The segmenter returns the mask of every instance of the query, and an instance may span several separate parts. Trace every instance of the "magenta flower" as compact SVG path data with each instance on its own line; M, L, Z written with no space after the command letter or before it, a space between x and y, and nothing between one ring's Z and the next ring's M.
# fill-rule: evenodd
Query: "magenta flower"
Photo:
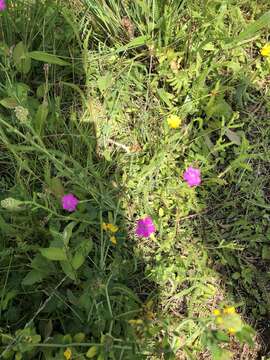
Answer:
M156 231L156 229L151 217L145 217L145 218L138 220L137 225L135 232L137 236L142 237L148 238L150 235Z
M190 187L196 186L200 185L201 181L201 173L200 169L194 168L191 166L184 172L183 177L184 179Z
M79 202L79 201L74 195L70 193L71 194L67 194L62 197L62 205L63 209L69 212L71 212L75 211L77 206Z
M0 0L0 11L4 11L6 8L6 4L5 0Z

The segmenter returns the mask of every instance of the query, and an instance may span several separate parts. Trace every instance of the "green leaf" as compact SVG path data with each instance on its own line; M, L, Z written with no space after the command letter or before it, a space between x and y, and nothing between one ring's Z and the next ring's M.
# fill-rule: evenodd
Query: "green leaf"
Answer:
M34 124L35 129L40 136L43 133L45 122L47 118L49 111L48 104L45 100L43 103L39 105L37 112L35 117Z
M44 84L39 85L36 91L37 97L39 98L43 98L47 95L49 88L50 90L50 85L48 84L47 86L46 83L42 83Z
M218 98L213 104L210 100L205 110L208 117L211 118L211 117L221 119L219 118L223 117L228 120L231 118L232 113L232 109L230 105L222 98Z
M74 281L76 280L76 274L70 263L67 261L61 261L61 264L60 262L63 271L68 277Z
M239 135L238 135L233 131L229 129L227 129L225 133L225 134L229 139L231 141L237 145L240 146L241 144L241 139Z
M73 338L74 342L81 343L85 341L85 337L86 337L84 333L80 332L80 333L75 334Z
M236 333L236 336L238 340L242 343L247 343L252 347L254 346L254 342L253 338L256 334L256 333L250 326L246 325L245 325L241 331L241 332Z
M48 340L46 339L52 334L53 330L53 323L51 319L47 320L40 320L39 325L40 332L44 340Z
M77 252L74 256L72 260L72 265L75 270L79 269L81 267L85 260L85 256L84 256L79 252Z
M218 331L215 332L215 337L220 341L225 342L229 342L230 339L227 333L218 330Z
M15 108L18 104L18 102L13 98L5 98L1 100L0 99L0 104L4 107L10 109L11 109Z
M17 352L15 356L15 360L22 360L23 358L23 356L21 352Z
M270 247L266 245L264 245L262 249L262 258L265 260L270 260Z
M128 44L127 44L116 49L117 53L118 52L126 51L130 49L139 47L145 45L149 39L149 37L145 35L132 39Z
M244 31L243 31L237 36L226 44L226 47L229 48L243 41L245 41L251 39L258 34L258 32L265 28L265 27L269 27L270 21L270 11L268 11L257 20L254 22L248 25Z
M173 105L171 101L174 99L174 95L173 95L168 92L167 92L162 88L158 88L157 91L158 94L161 101L163 101L170 109Z
M31 263L31 264L32 269L35 269L46 274L48 274L52 271L55 271L54 265L40 254L38 253L34 258Z
M230 360L232 357L232 353L225 349L223 349L216 345L212 345L210 349L210 350L212 354L213 360Z
M50 189L55 196L60 198L61 197L63 196L65 191L61 181L58 177L53 177L49 182Z
M26 275L22 281L22 285L32 285L36 283L38 283L42 281L46 275L45 273L37 270L33 269Z
M243 323L240 316L237 314L233 314L231 315L227 315L223 317L223 324L224 328L228 329L233 328L235 329L235 332L241 331L243 327Z
M67 256L65 250L61 248L51 247L47 248L40 249L41 254L46 258L50 260L57 261L67 260Z
M34 60L40 61L45 63L58 65L63 66L71 65L69 63L56 56L56 55L40 51L33 51L28 53L28 56Z
M208 51L215 51L216 49L215 45L211 42L210 42L206 44L202 47L203 50Z
M12 291L8 291L5 295L3 300L3 297L0 306L1 304L0 308L3 310L6 310L7 309L10 302L17 294L17 291L15 290L10 290Z
M77 223L78 222L73 221L69 223L65 228L63 232L63 241L66 247L67 246L68 246L70 239L71 239L73 230Z
M112 74L108 72L108 73L103 76L99 77L97 81L97 83L98 87L101 92L105 91L111 86L112 82Z
M72 265L75 270L76 270L82 266L87 256L91 250L93 245L92 240L88 239L84 240L83 240L76 251L76 252L72 260Z
M97 355L98 351L97 347L95 346L91 346L93 347L90 347L86 354L86 357L91 359L92 358L93 358Z
M18 71L24 74L26 74L30 71L31 67L31 59L23 42L19 42L15 47L13 51L13 57L15 66Z

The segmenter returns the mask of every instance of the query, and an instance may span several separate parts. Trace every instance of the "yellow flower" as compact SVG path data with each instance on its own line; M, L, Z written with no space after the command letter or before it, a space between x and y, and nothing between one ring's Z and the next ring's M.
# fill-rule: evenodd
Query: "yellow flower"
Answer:
M227 315L235 314L235 309L232 305L231 307L226 307L224 310L224 314L229 314Z
M232 327L228 328L228 330L229 334L234 335L236 332L235 328Z
M115 236L111 236L110 239L113 245L116 245L117 244L117 240Z
M169 126L170 127L174 129L179 128L181 124L182 121L180 117L176 115L171 115L167 118L167 122Z
M270 57L270 44L267 44L263 46L260 51L261 55L265 57Z
M70 360L72 356L72 352L70 348L67 348L64 353L64 356L66 360Z
M107 231L107 224L105 223L102 224L102 229L106 231Z
M214 309L213 312L214 317L215 316L219 316L221 313L219 309Z
M107 223L107 228L110 232L115 233L118 231L118 227L116 225L109 223L108 225Z
M224 322L223 321L222 316L221 318L220 316L216 318L216 323L220 325Z

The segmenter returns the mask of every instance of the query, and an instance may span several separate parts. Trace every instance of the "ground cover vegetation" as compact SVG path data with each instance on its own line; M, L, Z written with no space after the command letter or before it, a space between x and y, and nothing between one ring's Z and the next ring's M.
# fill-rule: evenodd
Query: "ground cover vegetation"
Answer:
M269 339L270 183L269 178L270 144L270 50L269 39L270 9L268 0L30 0L1 1L0 6L0 354L0 358L54 360L93 359L102 360L161 359L266 360L270 358Z

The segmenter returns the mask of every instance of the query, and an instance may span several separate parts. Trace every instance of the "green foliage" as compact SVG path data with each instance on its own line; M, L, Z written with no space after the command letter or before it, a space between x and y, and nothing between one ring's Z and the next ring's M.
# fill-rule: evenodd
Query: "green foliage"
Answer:
M270 65L269 58L261 58L259 49L268 41L269 5L266 0L258 4L245 0L184 1L168 0L132 1L48 0L10 1L6 11L0 14L1 27L0 60L0 253L1 272L0 313L1 324L0 357L7 359L65 359L70 350L74 359L198 359L210 352L213 360L240 358L243 343L250 359L256 334L250 325L263 328L268 315L269 259L269 129L266 125L269 117L269 96L267 84ZM157 228L155 236L148 239L137 239L134 234L134 222L146 214L152 216ZM201 168L202 182L201 187L191 188L183 181L183 172L190 165ZM72 192L80 201L76 211L71 213L62 210L61 197ZM229 314L221 310L221 320L211 314L214 308L222 309L228 303L237 303L237 312ZM179 115L183 122L178 129L170 129L166 121L168 115ZM104 223L117 225L116 233L104 230Z

